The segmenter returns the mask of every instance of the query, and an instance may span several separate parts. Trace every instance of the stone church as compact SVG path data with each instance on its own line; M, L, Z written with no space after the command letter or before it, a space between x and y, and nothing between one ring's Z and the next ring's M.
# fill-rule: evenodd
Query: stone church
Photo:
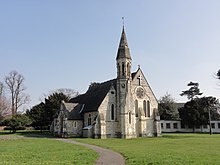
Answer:
M95 83L91 84L85 93L71 99L68 103L62 101L60 109L57 113L51 126L51 132L55 135L63 137L82 137L105 138L112 138L116 137L121 138L131 138L153 136L160 136L161 131L160 124L160 118L158 114L158 102L140 67L135 72L131 72L132 60L126 37L125 31L123 27L120 41L116 58L117 74L117 78L100 83Z

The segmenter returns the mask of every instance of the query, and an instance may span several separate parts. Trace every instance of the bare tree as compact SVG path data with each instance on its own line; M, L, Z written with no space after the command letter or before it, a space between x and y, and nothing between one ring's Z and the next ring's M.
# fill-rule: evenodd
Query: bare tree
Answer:
M0 82L0 97L3 96L3 90L4 86L2 82Z
M24 80L25 80L24 76L20 74L16 71L11 71L8 76L5 77L5 81L6 87L8 90L10 94L11 100L11 110L12 114L16 114L18 110L18 108L27 103L28 103L29 99L29 96L23 92L27 89L26 88L24 85Z
M0 82L0 119L10 114L10 104L6 97L5 98L4 91L4 86L2 82Z
M220 80L220 68L217 72L216 74L215 72L215 78L219 80ZM218 84L219 85L220 87L220 84Z
M72 89L66 88L61 88L56 90L55 91L55 92L62 93L71 98L74 97L78 96L79 94L80 93Z

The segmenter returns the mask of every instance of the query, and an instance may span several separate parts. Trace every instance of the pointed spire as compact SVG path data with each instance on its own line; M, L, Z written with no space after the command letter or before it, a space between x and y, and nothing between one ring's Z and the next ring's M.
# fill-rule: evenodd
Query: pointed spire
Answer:
M124 28L124 20L123 23L123 27L120 41L118 51L116 60L117 59L122 58L126 58L131 59L130 53L127 40Z
M124 26L123 27L121 37L119 47L126 47L124 46L128 47L128 45L126 35L125 33Z

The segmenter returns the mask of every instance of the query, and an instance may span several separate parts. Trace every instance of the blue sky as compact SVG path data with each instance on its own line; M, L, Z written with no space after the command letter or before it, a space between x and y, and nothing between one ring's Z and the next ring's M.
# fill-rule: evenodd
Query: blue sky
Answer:
M121 17L125 16L125 28L132 59L132 70L135 72L139 64L158 99L168 91L179 102L186 101L186 98L180 97L181 91L187 89L187 82L192 81L199 82L201 91L207 96L211 95L220 98L220 87L217 80L213 77L215 73L220 67L220 0L186 0L182 1L174 0L159 0L155 1L147 0L140 1L124 0L101 1L101 0L86 1L66 0L41 0L37 1L31 0L15 0L5 1L1 0L0 6L0 82L11 70L15 70L24 75L26 80L27 92L31 97L30 106L36 105L42 97L50 91L60 88L69 88L77 90L81 93L85 92L91 82L102 82L116 77L116 71L115 60L122 28L122 21Z

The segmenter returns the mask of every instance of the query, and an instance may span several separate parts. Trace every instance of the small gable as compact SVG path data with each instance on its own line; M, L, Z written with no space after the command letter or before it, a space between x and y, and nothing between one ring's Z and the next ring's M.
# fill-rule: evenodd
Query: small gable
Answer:
M83 105L82 104L74 103L66 103L63 101L62 100L61 107L61 112L62 110L65 116L68 120L82 120L83 118L82 114L80 114L80 112L83 108Z

